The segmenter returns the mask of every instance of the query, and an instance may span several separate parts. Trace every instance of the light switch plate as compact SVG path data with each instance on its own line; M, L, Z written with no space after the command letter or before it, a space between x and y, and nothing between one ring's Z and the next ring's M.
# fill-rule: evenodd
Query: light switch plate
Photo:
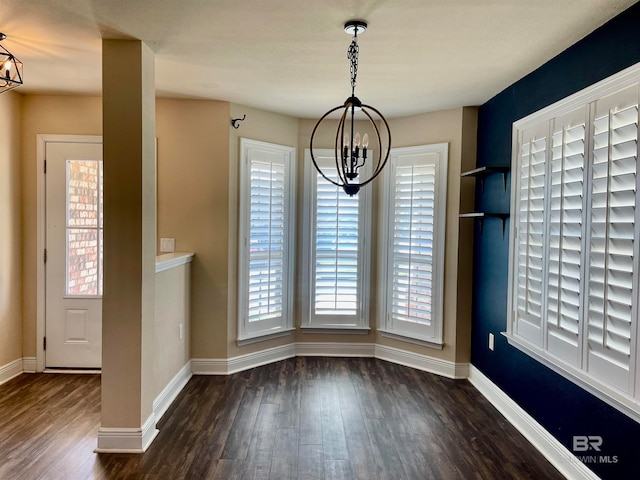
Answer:
M161 238L160 241L160 252L163 253L171 253L175 251L175 238Z

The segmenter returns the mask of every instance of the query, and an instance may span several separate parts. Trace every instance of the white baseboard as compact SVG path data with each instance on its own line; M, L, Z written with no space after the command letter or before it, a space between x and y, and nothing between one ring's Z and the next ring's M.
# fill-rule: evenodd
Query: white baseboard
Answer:
M476 389L492 403L497 410L528 440L550 463L568 479L583 480L599 480L597 476L581 462L576 459L574 454L570 451L496 385L476 368L471 364L469 380Z
M191 370L191 362L189 361L179 370L153 402L153 411L156 424L158 423L169 407L188 382L192 375Z
M141 428L100 428L98 435L98 442L97 447L94 451L97 453L144 453L159 432L155 426L154 416L152 413L144 423Z
M22 366L24 373L36 373L37 369L36 365L37 361L36 362L36 357L23 357L22 362Z
M192 376L191 369L191 362L187 362L175 375L153 402L153 412L140 428L100 428L98 435L98 445L94 452L98 453L144 453L160 431L155 426Z
M451 378L460 379L468 377L469 364L459 364L395 348L368 343L312 342L293 343L227 359L213 359L199 358L191 360L191 370L194 375L225 375L235 373L296 356L356 357L373 357Z
M23 359L19 358L3 366L0 366L0 385L5 383L19 375L23 373Z
M449 378L458 379L468 378L468 364L461 364L424 355L392 347L375 344L375 357L384 360L394 363L411 367L417 369Z
M191 361L191 370L193 375L227 375L228 373L227 359L192 358Z
M300 342L295 344L295 356L313 356L336 357L373 357L375 352L374 344L370 343L351 343L329 342Z
M288 344L271 348L227 359L211 359L199 358L191 360L191 365L192 373L196 375L226 375L235 373L267 364L293 357L296 355L295 348L295 344Z

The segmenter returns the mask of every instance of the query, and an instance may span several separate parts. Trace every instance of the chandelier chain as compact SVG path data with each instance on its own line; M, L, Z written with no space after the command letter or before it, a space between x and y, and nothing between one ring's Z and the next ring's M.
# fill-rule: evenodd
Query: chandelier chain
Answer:
M347 53L347 57L350 62L350 73L352 92L352 96L355 91L356 81L358 66L358 59L359 47L357 41L357 35L355 35L348 49Z

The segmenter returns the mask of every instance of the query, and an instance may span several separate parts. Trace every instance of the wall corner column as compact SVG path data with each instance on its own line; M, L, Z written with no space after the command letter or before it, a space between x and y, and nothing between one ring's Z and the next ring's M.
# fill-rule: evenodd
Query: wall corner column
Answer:
M155 112L155 68L153 51L142 42L137 40L102 40L104 186L104 269L102 375L102 420L98 438L98 452L144 452L157 433L153 411L154 307L155 285L156 211Z

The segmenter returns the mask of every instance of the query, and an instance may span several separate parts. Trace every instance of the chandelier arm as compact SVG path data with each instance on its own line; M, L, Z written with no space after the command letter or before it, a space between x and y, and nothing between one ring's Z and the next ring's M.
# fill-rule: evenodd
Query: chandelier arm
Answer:
M371 179L378 175L379 169L380 164L382 152L382 141L379 130L375 121L371 115L366 109L371 107L367 105L362 105L362 112L367 116L375 131L378 145L378 153L377 157L376 168L372 172Z
M310 140L310 153L312 161L317 171L321 174L324 179L333 184L337 186L341 187L342 185L327 177L324 173L319 167L314 155L313 150L313 140L316 132L318 128L321 123L327 116L341 108L343 108L343 104L339 106L334 108L325 113L319 120L316 124L312 132Z
M385 167L389 157L390 153L391 145L392 141L390 128L385 118L376 108L369 105L363 105L363 107L368 108L374 111L380 118L383 122L385 126L387 132L388 138L388 146L386 154L384 160L380 163L379 161L375 171L371 178L371 180L377 176ZM373 121L379 141L380 149L379 159L383 158L382 157L382 142L377 125Z
M345 172L346 164L346 159L343 158L343 149L338 150L339 139L344 137L344 128L347 109L345 109L339 121L338 128L336 129L335 150L335 157L337 174L341 183L339 183L339 186L343 186L348 183Z
M374 126L378 139L379 151L376 169L370 177L365 181L351 185L362 187L372 182L381 172L388 161L390 155L391 143L391 134L389 126L386 120L376 108L363 104L363 110L366 114L365 108L369 108L378 114L385 125L389 138L389 144L383 161L382 158L382 142L377 125L373 122L372 117L368 115Z

